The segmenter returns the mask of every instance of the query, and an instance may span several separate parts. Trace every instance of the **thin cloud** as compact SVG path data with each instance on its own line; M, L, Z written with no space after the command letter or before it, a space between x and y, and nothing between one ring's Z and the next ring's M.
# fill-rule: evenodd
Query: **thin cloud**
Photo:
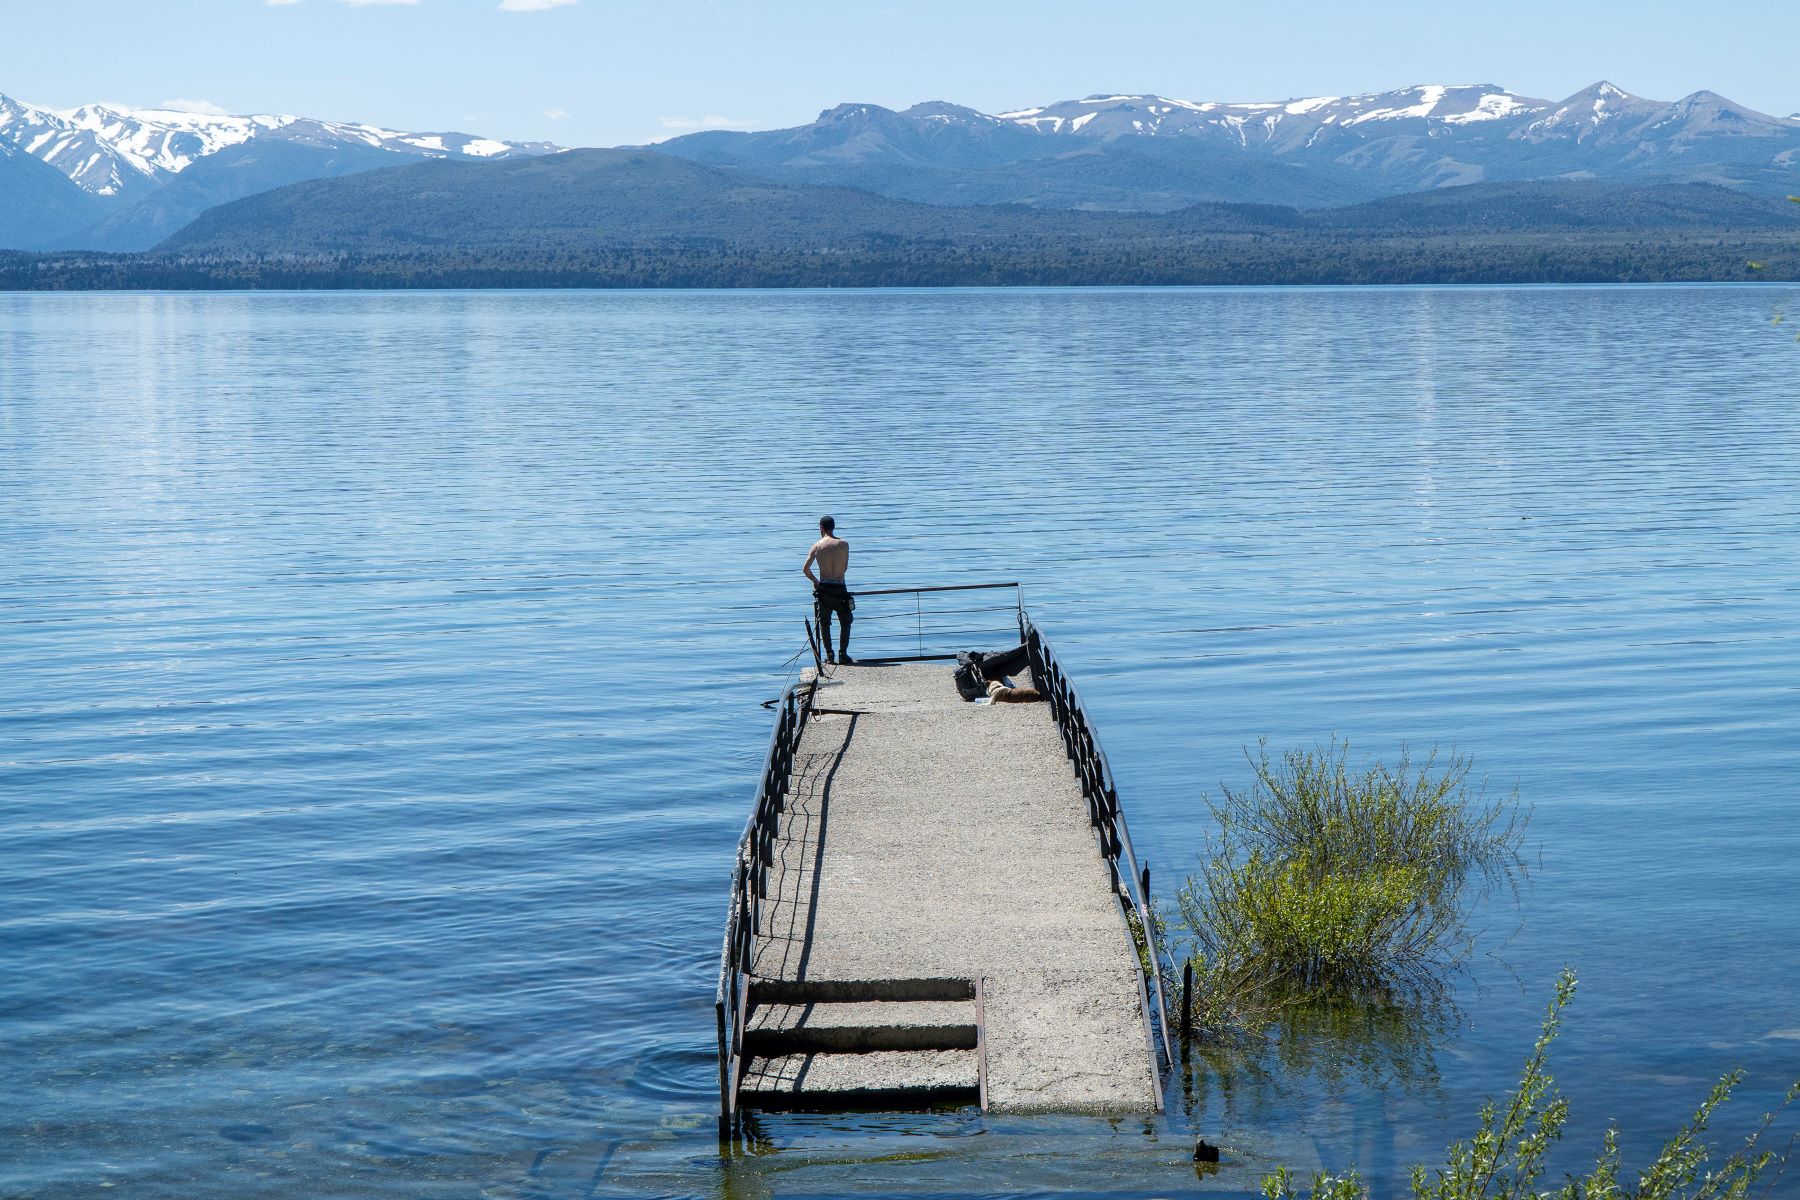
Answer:
M341 2L353 7L388 6L418 6L422 0L341 0Z
M559 107L552 107L547 109L543 110L543 116L554 121L566 120L570 117L570 113L566 109Z
M501 0L499 7L500 11L513 12L538 12L577 4L579 0Z
M230 116L228 109L208 101L179 98L163 100L159 106L162 110L213 116ZM283 2L293 2L293 0L283 0Z
M265 6L290 6L299 3L301 0L264 0Z

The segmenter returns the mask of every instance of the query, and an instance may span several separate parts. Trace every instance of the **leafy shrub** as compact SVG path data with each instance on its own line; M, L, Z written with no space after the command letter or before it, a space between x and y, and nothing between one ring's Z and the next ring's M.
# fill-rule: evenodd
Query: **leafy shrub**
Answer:
M1759 1193L1756 1188L1773 1167L1777 1179L1787 1154L1769 1149L1765 1141L1780 1115L1800 1094L1800 1082L1791 1087L1781 1111L1765 1115L1758 1129L1737 1149L1709 1168L1714 1151L1702 1138L1712 1118L1742 1078L1742 1072L1730 1072L1715 1085L1686 1125L1665 1141L1656 1157L1631 1183L1625 1178L1616 1127L1609 1129L1590 1174L1567 1178L1555 1191L1539 1191L1549 1149L1559 1140L1570 1110L1547 1070L1548 1051L1559 1031L1562 1011L1573 997L1577 981L1566 969L1518 1087L1500 1107L1491 1101L1483 1107L1475 1136L1451 1145L1443 1164L1431 1170L1415 1165L1410 1178L1414 1200L1522 1200L1542 1196L1565 1200L1739 1200ZM1268 1200L1365 1200L1369 1192L1354 1171L1339 1175L1319 1173L1302 1189L1285 1168L1262 1180L1262 1194Z
M1248 789L1223 788L1223 799L1209 804L1220 830L1199 874L1188 879L1176 899L1198 979L1196 1023L1204 1028L1238 1024L1286 1004L1319 997L1431 992L1445 971L1464 960L1472 940L1467 924L1472 903L1498 885L1512 885L1525 873L1519 850L1527 820L1514 799L1492 800L1470 780L1471 762L1461 755L1441 762L1436 752L1417 764L1405 750L1392 769L1378 762L1352 770L1347 741L1272 757L1263 743L1250 761L1256 779Z

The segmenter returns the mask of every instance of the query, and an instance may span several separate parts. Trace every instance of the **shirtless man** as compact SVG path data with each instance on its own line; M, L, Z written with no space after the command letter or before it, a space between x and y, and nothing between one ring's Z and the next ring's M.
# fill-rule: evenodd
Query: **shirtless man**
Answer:
M802 571L814 586L815 611L819 635L828 663L854 664L847 651L854 603L844 581L849 555L848 543L834 535L835 520L828 514L819 520L820 539L811 547ZM831 654L831 618L834 613L839 617L839 642L836 656ZM814 574L815 563L820 574Z

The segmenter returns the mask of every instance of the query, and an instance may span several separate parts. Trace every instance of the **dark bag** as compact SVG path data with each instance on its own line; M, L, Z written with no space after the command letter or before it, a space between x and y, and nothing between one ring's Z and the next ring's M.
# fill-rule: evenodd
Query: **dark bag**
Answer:
M980 660L980 670L984 679L988 681L1002 680L1009 676L1017 675L1027 667L1029 660L1029 654L1026 646L1022 644L1014 649L997 654L982 656Z
M984 681L981 676L980 662L983 656L978 652L962 652L957 655L958 665L953 676L954 683L963 701L972 701L982 698L986 694Z

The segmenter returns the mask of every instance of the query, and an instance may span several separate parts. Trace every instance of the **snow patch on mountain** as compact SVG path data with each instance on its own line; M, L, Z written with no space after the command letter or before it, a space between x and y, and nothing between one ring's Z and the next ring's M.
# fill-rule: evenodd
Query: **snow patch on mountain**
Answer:
M1414 104L1399 106L1381 106L1368 108L1345 120L1343 124L1352 126L1373 120L1389 120L1430 117L1449 89L1441 84L1411 89L1411 94L1417 96ZM1410 93L1400 93L1404 97Z
M1442 118L1446 124L1467 124L1479 121L1498 120L1533 111L1533 105L1507 92L1495 92L1482 95L1474 109L1464 113L1447 115Z
M1317 96L1265 102L1192 101L1148 94L1096 94L1077 100L1010 110L989 118L1048 135L1076 135L1102 139L1120 136L1204 136L1210 132L1224 135L1244 146L1253 141L1308 143L1315 140L1321 127L1347 128L1417 120L1454 126L1504 120L1549 110L1550 102L1524 97L1489 84L1433 85L1354 96Z

